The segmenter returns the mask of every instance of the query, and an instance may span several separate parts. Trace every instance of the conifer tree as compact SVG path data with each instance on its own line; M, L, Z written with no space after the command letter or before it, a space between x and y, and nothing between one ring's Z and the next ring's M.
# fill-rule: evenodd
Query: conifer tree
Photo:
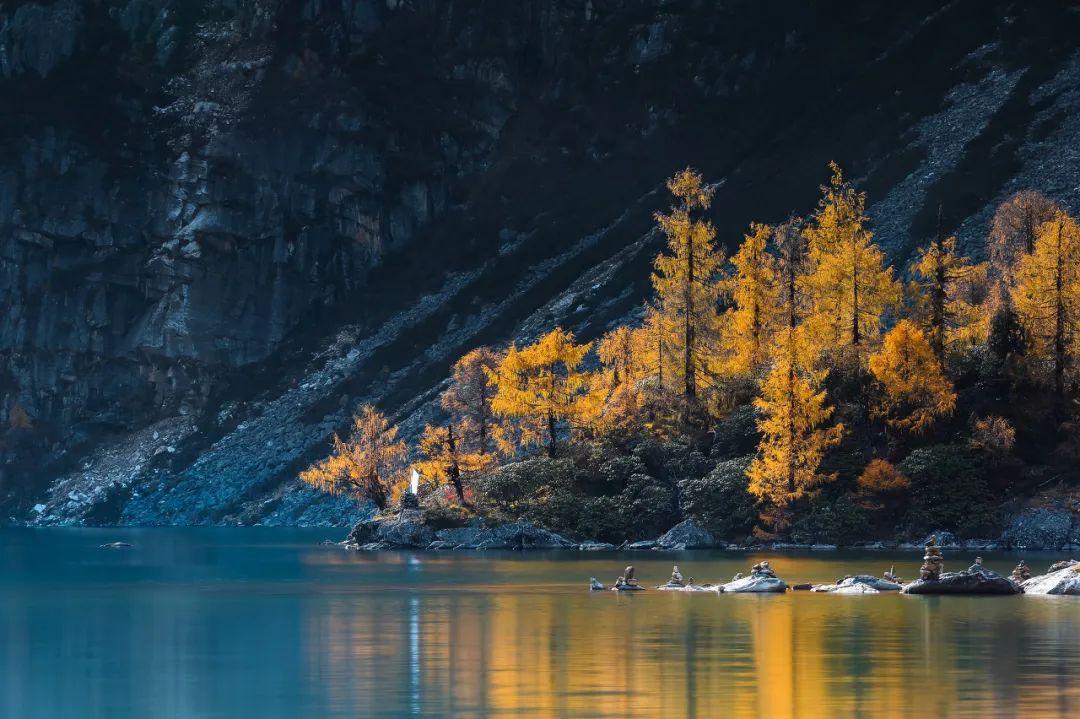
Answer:
M783 509L819 485L835 479L835 475L823 475L818 471L825 451L839 442L843 432L843 425L824 427L834 410L826 404L826 392L819 388L827 373L815 372L799 367L795 338L785 329L780 340L781 356L762 383L761 394L754 404L763 414L757 426L762 435L757 454L747 470L750 493L767 504Z
M710 223L694 217L695 210L705 210L710 206L713 189L704 185L700 174L688 167L671 178L667 184L677 203L668 214L656 213L655 219L667 239L668 251L657 256L652 281L662 325L671 328L670 344L679 361L670 364L672 380L677 380L685 400L690 404L706 383L707 357L717 329L717 305L720 293L718 276L724 262L723 254L714 244L715 230Z
M452 366L450 386L440 397L441 405L458 427L459 438L469 443L474 451L481 455L488 453L491 445L493 417L490 403L495 391L488 374L496 369L499 362L499 355L489 347L479 347L465 354Z
M919 434L928 429L936 418L951 414L955 407L956 395L929 343L920 329L908 320L902 320L886 334L880 351L869 356L869 366L871 373L884 388L884 399L874 413L885 419L888 426L911 434Z
M459 428L451 422L441 426L426 425L419 443L420 460L416 465L416 469L425 477L438 483L447 483L452 485L460 503L466 504L464 485L465 477L488 466L493 458L490 454L468 451L464 437L469 435L468 428Z
M1080 229L1075 220L1059 210L1051 221L1043 223L1038 229L1033 252L1021 259L1016 271L1012 299L1030 344L1030 356L1049 362L1052 366L1053 385L1059 397L1064 396L1067 377L1075 360L1080 329Z
M1044 223L1053 219L1058 209L1053 201L1036 191L1026 190L1014 194L999 205L992 220L989 238L989 255L995 274L1007 286L1011 285L1015 268L1022 257L1033 252L1039 227Z
M958 252L956 236L944 237L938 234L928 245L920 250L913 264L916 312L930 344L939 362L944 364L947 349L958 344L974 345L986 341L989 330L989 318L983 307L987 274L987 264L974 264Z
M385 509L393 482L399 477L405 466L406 444L397 437L398 430L384 415L371 405L364 405L353 421L353 431L347 441L335 434L333 439L334 451L329 457L300 473L300 480L316 488L334 494L352 494L371 501L381 510Z
M766 225L753 223L739 250L731 259L734 272L721 284L725 294L730 297L732 305L725 313L723 319L723 331L727 373L737 376L757 377L768 363L772 350L771 342L783 321L780 299L780 279L776 258L767 251L771 228Z
M860 363L867 344L879 335L882 316L886 309L899 303L901 293L900 284L893 278L891 268L885 266L883 252L874 244L865 213L865 194L857 191L843 179L841 169L831 162L832 175L830 186L822 188L823 196L806 232L810 251L811 272L803 279L811 305L811 312L807 320L809 335L815 338L820 350L838 349L852 351Z
M809 304L806 294L806 284L803 278L809 271L810 261L809 246L799 218L793 218L775 228L774 236L777 254L778 300L780 306L779 323L782 328L794 331L808 314Z
M636 421L642 421L642 406L644 402L643 382L649 373L646 363L649 334L646 330L619 326L602 337L597 347L597 353L603 368L596 380L596 391L602 394L604 399L600 422L603 428L608 429L627 426Z
M557 327L533 344L519 350L512 345L495 371L487 371L497 390L490 405L497 415L516 420L516 441L519 447L542 443L550 456L555 456L562 429L581 430L597 416L602 396L590 391L591 375L580 367L592 344L574 345L574 335Z

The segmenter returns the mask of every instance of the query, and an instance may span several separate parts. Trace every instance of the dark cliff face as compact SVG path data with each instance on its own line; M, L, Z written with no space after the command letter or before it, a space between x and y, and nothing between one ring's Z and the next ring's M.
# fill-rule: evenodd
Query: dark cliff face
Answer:
M750 220L774 221L811 208L828 159L838 159L870 191L878 236L900 256L930 230L939 204L948 225L972 245L983 234L994 202L1013 190L1033 185L1075 208L1080 195L1078 14L1062 5L962 1L944 4L563 0L511 2L256 0L55 0L0 6L0 355L0 415L12 426L0 438L0 500L15 519L64 522L345 521L348 503L329 503L293 487L296 469L325 451L327 439L361 400L377 400L409 428L421 425L449 361L476 344L529 336L558 321L592 337L641 302L656 241L648 231L663 177L690 163L720 183L714 220L731 243Z

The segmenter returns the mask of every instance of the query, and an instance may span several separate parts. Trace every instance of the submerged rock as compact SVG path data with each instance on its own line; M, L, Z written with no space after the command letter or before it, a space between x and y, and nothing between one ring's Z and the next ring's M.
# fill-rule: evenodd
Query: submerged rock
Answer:
M1023 591L1028 594L1080 596L1080 563L1075 563L1058 569L1047 574L1030 578L1022 583Z
M577 546L579 551L613 551L617 547L613 544L601 542L585 542Z
M856 583L839 586L831 593L845 595L855 595L876 594L880 593L878 589L866 584Z
M107 548L111 549L128 548L132 547L132 545L128 543L120 541L113 542L100 545L99 544L99 548Z
M868 587L876 592L889 591L900 591L902 588L900 584L870 575L855 575L846 577L830 585L815 585L812 590L816 592L862 593L861 590L841 591L848 590L853 587Z

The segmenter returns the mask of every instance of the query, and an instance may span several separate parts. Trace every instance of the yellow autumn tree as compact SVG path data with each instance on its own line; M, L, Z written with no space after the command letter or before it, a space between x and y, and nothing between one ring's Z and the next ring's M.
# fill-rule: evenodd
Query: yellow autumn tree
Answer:
M985 342L989 332L989 315L983 306L986 296L987 267L985 263L975 264L958 252L956 236L943 237L939 234L926 246L920 249L912 266L915 313L939 362L944 363L947 349L958 346L971 346Z
M470 450L482 455L489 453L492 442L493 415L490 403L495 391L489 374L496 369L500 360L499 353L488 347L479 347L463 355L454 365L451 371L450 385L440 398L441 406L450 415L452 423L457 426L458 439L470 446Z
M924 334L915 324L908 320L902 320L885 335L881 349L869 357L870 372L883 388L885 397L873 413L885 419L887 426L912 434L918 434L928 429L936 418L951 414L955 407L956 395Z
M808 323L809 335L814 337L820 350L835 350L852 353L860 363L867 344L879 336L883 312L901 301L901 287L893 277L892 268L885 266L884 252L874 243L865 212L865 195L846 182L838 165L831 163L832 176L829 187L822 187L823 196L806 230L809 247L810 272L802 280L811 305Z
M768 363L773 349L771 344L783 320L780 296L780 278L776 259L767 249L772 230L768 225L753 223L737 253L731 258L732 274L722 282L722 289L730 299L732 305L723 315L724 374L739 376L758 377Z
M781 357L761 383L761 396L753 402L763 415L756 424L762 435L757 454L748 468L749 492L763 502L778 508L785 508L821 484L835 479L835 475L824 475L818 471L825 451L839 442L843 432L843 425L825 426L834 409L826 404L826 392L819 388L827 372L815 372L799 367L795 340L786 329L780 341Z
M603 406L599 419L600 426L606 430L621 428L643 420L643 407L646 400L644 382L650 376L647 362L650 333L646 330L619 326L602 337L597 346L597 353L603 368L595 380L595 391L603 394Z
M996 276L1008 286L1012 284L1014 271L1022 257L1033 253L1039 228L1043 223L1053 220L1058 209L1053 201L1036 191L1026 190L1012 195L999 205L992 220L988 245L990 260Z
M521 349L511 346L496 369L487 373L497 389L490 405L495 414L513 421L513 428L503 428L504 442L511 442L519 448L542 443L550 456L554 456L561 436L587 427L597 416L603 396L590 391L591 375L580 367L592 344L574 344L574 334L557 327L533 344Z
M717 305L720 294L719 274L724 263L723 253L714 244L715 230L711 224L695 217L695 211L709 209L713 190L705 185L700 174L688 167L668 180L667 186L677 201L669 213L655 213L655 219L667 239L667 252L656 256L652 281L655 292L660 325L670 332L667 343L676 360L670 363L670 375L689 404L709 382L707 359L717 331Z
M405 466L406 444L397 437L398 430L384 415L371 405L364 405L353 421L353 432L346 441L335 434L333 440L333 453L324 460L301 472L299 476L302 481L320 490L335 494L350 494L373 502L380 510L385 509L393 483L400 477Z
M908 491L911 486L911 481L905 476L891 463L886 460L878 458L870 461L856 481L858 488L865 493L878 494L895 494Z
M467 420L462 426L449 422L441 426L426 425L419 442L419 451L420 459L414 466L424 477L438 484L448 484L453 487L459 501L463 504L467 504L463 481L471 474L490 466L493 459L491 454L467 449L465 437L470 434Z
M1067 376L1071 374L1080 338L1080 227L1074 219L1058 210L1053 219L1039 226L1033 252L1022 257L1016 269L1012 300L1029 340L1031 356L1050 365L1055 390L1060 398L1065 395Z
M782 328L793 331L803 320L809 312L809 301L806 294L806 284L803 278L809 271L810 262L808 241L802 227L802 219L792 218L777 227L774 232L774 243L776 251L778 303L779 307L779 323Z

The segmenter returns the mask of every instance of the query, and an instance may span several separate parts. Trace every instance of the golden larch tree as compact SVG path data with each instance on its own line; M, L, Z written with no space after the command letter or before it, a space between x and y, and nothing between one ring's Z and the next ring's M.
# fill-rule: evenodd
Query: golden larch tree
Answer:
M490 403L495 391L490 379L490 374L499 365L500 355L494 350L484 345L463 355L452 367L450 385L440 398L441 405L458 427L459 438L470 444L472 450L483 456L489 451L492 441L493 414Z
M823 196L806 230L809 247L811 271L803 281L812 308L808 320L810 335L817 340L822 351L832 349L852 351L860 362L867 344L879 336L883 312L888 308L897 305L901 298L901 287L893 277L892 269L886 266L884 254L874 242L865 213L865 195L844 180L840 168L831 162L832 176L829 187L822 187Z
M956 236L942 237L940 234L918 252L912 266L915 313L939 362L944 363L947 349L960 345L973 346L985 342L988 336L990 319L985 307L987 274L987 263L974 264L958 251Z
M333 440L333 454L299 474L302 481L320 490L335 494L349 494L371 501L381 510L386 508L390 490L405 468L406 447L404 442L397 438L398 428L370 404L363 406L353 421L353 431L346 441L335 434Z
M922 433L931 426L935 419L952 413L956 403L956 395L929 343L921 330L909 320L902 320L885 335L881 349L869 357L870 373L883 386L884 398L873 414L885 419L887 426L912 434Z
M1033 252L1022 257L1016 270L1012 299L1021 322L1029 338L1031 355L1052 365L1053 385L1059 397L1065 396L1066 376L1071 372L1080 335L1080 227L1074 219L1059 210L1053 219L1039 226Z
M550 456L555 456L561 428L572 432L585 428L598 414L602 396L590 391L591 375L580 367L592 344L575 344L573 334L557 327L533 344L519 350L512 345L495 371L488 372L497 389L490 406L497 415L514 420L519 433L516 440L521 446L542 443Z
M826 374L799 367L795 340L786 329L780 341L781 356L761 384L761 396L753 402L763 415L756 424L762 435L757 454L747 470L749 492L763 502L778 508L785 508L821 484L835 479L835 475L824 475L818 471L825 451L839 442L843 432L843 425L825 426L834 409L826 404L826 392L820 388Z
M733 271L722 283L722 288L732 305L725 313L722 319L725 374L748 377L758 377L768 363L773 349L771 344L784 319L780 293L780 279L777 260L769 251L768 245L772 231L768 225L753 223L737 253L731 259Z
M646 330L619 326L603 336L597 346L597 352L602 368L595 379L593 391L603 394L603 406L599 419L600 427L607 430L625 427L644 420L643 411L646 389L644 385L650 374L647 360L649 353L650 333Z
M990 262L997 278L1007 286L1012 284L1014 271L1021 258L1033 252L1039 228L1043 223L1053 220L1058 209L1054 202L1039 192L1027 190L1012 195L999 205L992 220L988 244Z
M464 481L468 476L489 466L493 459L491 454L468 450L465 437L470 435L467 419L463 427L450 422L440 426L426 425L419 442L419 451L420 459L414 466L424 477L438 484L450 484L454 489L458 499L463 504L467 504L464 488Z
M671 178L666 185L677 201L669 213L655 213L655 219L667 239L667 253L660 253L655 260L652 278L658 311L662 316L661 324L673 331L669 341L672 351L679 359L670 366L672 379L677 381L686 400L692 401L707 382L707 356L717 330L717 305L720 294L719 275L724 263L723 252L714 245L715 230L711 224L695 217L695 211L709 209L713 190L705 185L700 174L688 167Z

